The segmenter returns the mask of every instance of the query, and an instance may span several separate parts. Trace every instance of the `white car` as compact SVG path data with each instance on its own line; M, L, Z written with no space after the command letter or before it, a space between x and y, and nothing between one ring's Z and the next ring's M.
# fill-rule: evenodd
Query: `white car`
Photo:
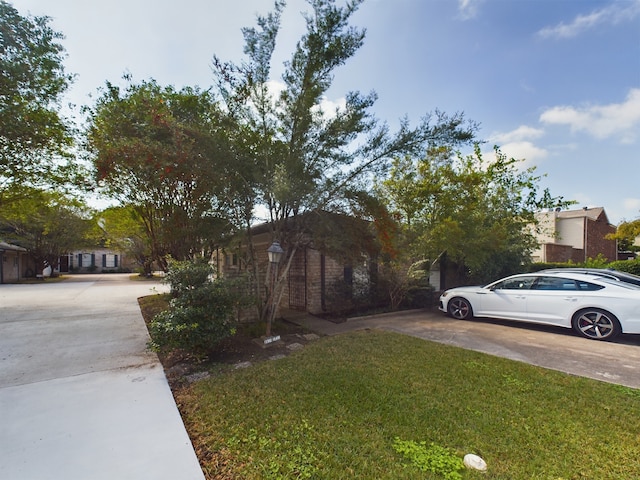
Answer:
M484 286L468 286L446 290L440 297L439 309L457 319L468 319L474 317L487 317L561 326L573 329L586 338L602 340L611 340L621 333L640 334L640 287L596 275L570 272L539 272L537 273L513 275Z

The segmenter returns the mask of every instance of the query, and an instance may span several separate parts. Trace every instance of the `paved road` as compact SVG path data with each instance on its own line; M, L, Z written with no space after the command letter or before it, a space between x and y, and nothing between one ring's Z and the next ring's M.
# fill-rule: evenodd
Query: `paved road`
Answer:
M160 283L131 282L126 275L107 275L78 275L64 282L21 285L0 285L0 479L16 480L128 480L200 480L204 478L157 356L146 350L148 335L136 299L164 289Z
M578 336L568 329L489 319L455 320L445 316L435 309L429 309L377 315L351 319L341 325L310 317L297 317L294 313L290 319L322 334L331 335L354 330L372 328L392 331L442 343L478 351L576 375L640 389L640 335L623 335L614 342L603 342L586 339Z

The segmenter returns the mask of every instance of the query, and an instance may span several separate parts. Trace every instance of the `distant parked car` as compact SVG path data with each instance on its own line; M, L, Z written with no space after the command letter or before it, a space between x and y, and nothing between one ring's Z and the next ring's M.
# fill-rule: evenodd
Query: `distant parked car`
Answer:
M546 269L539 272L540 273L561 273L565 272L582 273L596 275L607 278L611 278L623 282L640 286L640 276L634 275L630 273L620 271L611 269L585 268L575 267L569 267L567 268Z
M487 317L561 326L571 328L584 337L599 340L611 340L621 333L640 333L640 287L598 274L579 273L564 270L555 272L540 272L510 276L485 286L468 286L446 290L440 297L439 309L457 319L469 319L473 317Z

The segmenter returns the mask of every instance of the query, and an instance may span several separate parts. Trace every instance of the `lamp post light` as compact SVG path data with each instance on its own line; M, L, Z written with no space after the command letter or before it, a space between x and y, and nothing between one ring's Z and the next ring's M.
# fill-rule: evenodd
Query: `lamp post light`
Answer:
M280 245L280 243L275 240L267 250L269 261L270 263L275 265L279 264L284 253L284 251Z
M279 242L274 241L267 250L268 257L270 265L273 270L270 281L270 293L267 306L268 310L265 343L271 343L280 339L279 335L273 338L271 334L272 322L275 315L277 307L276 303L275 288L278 272L278 266L284 254L284 251Z

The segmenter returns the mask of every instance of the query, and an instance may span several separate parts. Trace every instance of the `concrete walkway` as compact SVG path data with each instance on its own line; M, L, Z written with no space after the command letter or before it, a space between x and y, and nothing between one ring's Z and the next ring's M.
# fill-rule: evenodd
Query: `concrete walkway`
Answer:
M165 289L160 283L131 282L126 275L79 275L65 282L22 285L0 285L0 479L15 480L200 480L204 478L157 356L146 349L148 335L136 298Z
M336 324L313 316L290 311L283 312L283 317L321 335L334 335L356 330L375 329L391 331L441 343L477 351L575 375L640 389L640 335L622 335L613 342L601 342L579 337L569 329L489 319L457 320L450 318L434 309L415 310L352 318L345 322Z

